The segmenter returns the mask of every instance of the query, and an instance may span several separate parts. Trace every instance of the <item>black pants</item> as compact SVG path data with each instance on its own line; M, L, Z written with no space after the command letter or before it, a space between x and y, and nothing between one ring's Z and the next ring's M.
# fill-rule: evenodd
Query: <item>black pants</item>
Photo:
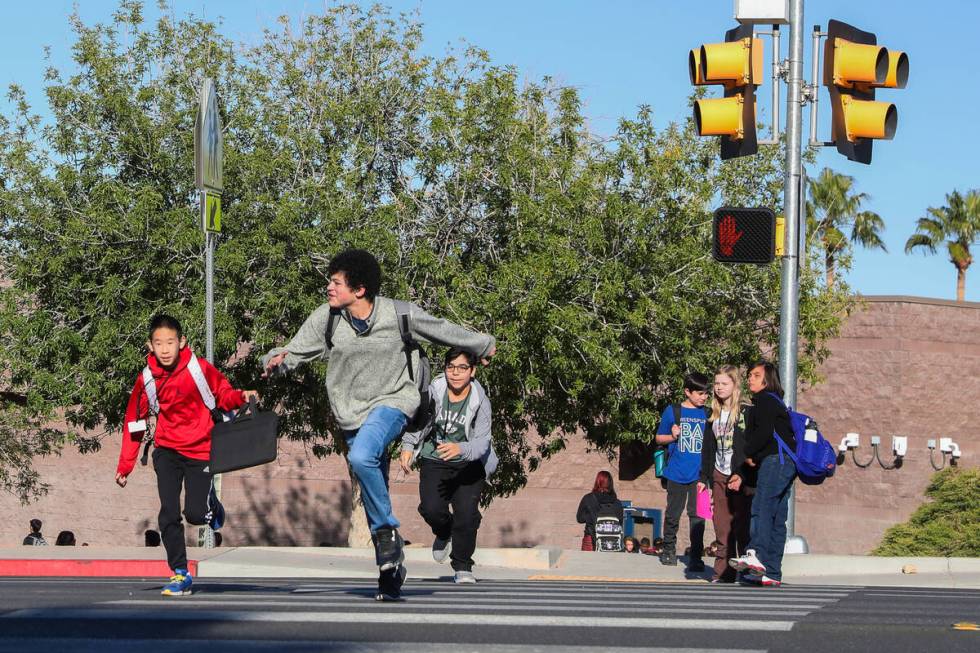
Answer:
M209 465L208 461L189 458L171 449L157 447L153 452L153 464L157 477L158 492L160 499L159 525L162 542L166 551L169 565L172 570L187 569L187 560L184 528L181 519L180 503L182 487L185 491L184 504L184 516L189 524L204 525L208 508L208 497L212 482L212 475L204 469Z
M667 479L667 503L664 520L664 536L663 551L671 553L676 552L676 541L680 518L686 503L690 524L690 560L701 560L703 553L703 544L705 525L705 520L697 515L697 481L686 484L677 483Z
M478 460L462 465L424 458L420 458L420 499L419 512L438 538L452 540L451 565L455 571L471 571L473 566L472 554L475 550L477 533L482 518L479 509L479 501L486 479L484 468Z

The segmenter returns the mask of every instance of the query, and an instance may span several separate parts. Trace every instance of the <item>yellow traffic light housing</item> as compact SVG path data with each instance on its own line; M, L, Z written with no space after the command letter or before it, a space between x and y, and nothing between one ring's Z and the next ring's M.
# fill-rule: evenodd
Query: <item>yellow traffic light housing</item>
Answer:
M755 89L762 81L762 40L753 38L752 25L744 25L726 32L724 43L706 44L690 51L688 60L691 83L695 85L724 85L724 98L696 100L694 104L694 119L696 128L700 136L721 136L721 159L728 159L757 153Z
M830 92L832 112L832 138L839 152L851 160L867 164L871 162L873 141L877 139L892 139L897 129L898 114L894 103L875 101L875 88L905 88L908 77L908 56L903 52L889 50L877 44L876 35L832 19L828 26L824 55L824 83Z

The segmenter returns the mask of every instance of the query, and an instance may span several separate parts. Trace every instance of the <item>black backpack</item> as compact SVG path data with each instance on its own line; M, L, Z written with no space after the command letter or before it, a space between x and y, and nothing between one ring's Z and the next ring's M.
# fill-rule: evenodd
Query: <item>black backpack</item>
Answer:
M408 302L396 299L392 299L406 358L406 364L410 379L416 382L420 397L419 407L414 416L409 419L405 429L410 432L420 430L430 422L434 411L433 403L430 392L431 374L431 368L428 356L426 351L413 336L410 328L411 306ZM337 320L340 316L340 310L331 308L325 332L326 345L328 350L332 349L333 345L332 337L337 327ZM417 370L412 364L412 351L418 351L419 361Z

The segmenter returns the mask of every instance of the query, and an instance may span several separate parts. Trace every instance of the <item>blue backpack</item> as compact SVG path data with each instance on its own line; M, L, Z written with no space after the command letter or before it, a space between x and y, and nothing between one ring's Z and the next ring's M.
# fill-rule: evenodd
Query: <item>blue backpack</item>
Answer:
M819 431L816 422L810 417L786 407L781 398L773 393L769 393L787 409L796 444L796 452L792 451L778 434L774 432L782 463L784 450L794 462L800 479L805 485L818 485L835 474L837 456L833 447Z

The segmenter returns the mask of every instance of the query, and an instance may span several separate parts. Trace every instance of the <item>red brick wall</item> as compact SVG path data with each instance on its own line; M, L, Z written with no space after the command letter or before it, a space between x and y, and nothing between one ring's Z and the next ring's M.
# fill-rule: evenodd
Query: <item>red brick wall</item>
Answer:
M857 469L848 458L835 477L819 488L800 487L796 530L807 538L814 553L864 553L876 544L887 526L905 520L919 503L931 473L925 439L951 436L963 449L962 465L976 466L980 434L966 428L972 406L980 396L980 305L904 298L871 298L849 319L840 337L831 344L833 355L821 370L827 381L801 394L801 408L817 418L825 435L836 443L847 430L861 433L860 461L868 456L871 435L881 435L885 453L889 455L892 434L909 436L909 452L902 470L884 471L875 463L867 469ZM296 443L282 443L280 460L261 469L225 475L223 494L230 520L224 532L227 544L319 545L345 543L349 520L349 482L343 461L336 457L318 460ZM52 543L59 529L74 530L79 543L140 545L145 528L155 528L158 507L153 472L138 466L125 490L116 487L113 480L118 443L107 441L102 452L83 456L67 450L62 456L37 461L43 477L52 487L51 493L32 506L21 507L10 496L0 499L0 545L19 543L28 530L28 519L37 516L45 522L44 532ZM572 437L565 450L543 464L531 476L527 487L512 497L497 500L486 510L478 542L484 546L531 546L541 544L577 548L582 531L574 516L580 497L590 489L596 472L608 468L617 477L617 465L600 453L588 452L582 438ZM393 465L392 498L407 539L427 543L431 536L417 513L417 475L404 480ZM649 472L634 481L616 481L619 496L641 506L663 508L665 495ZM679 547L686 546L686 525L682 524Z

